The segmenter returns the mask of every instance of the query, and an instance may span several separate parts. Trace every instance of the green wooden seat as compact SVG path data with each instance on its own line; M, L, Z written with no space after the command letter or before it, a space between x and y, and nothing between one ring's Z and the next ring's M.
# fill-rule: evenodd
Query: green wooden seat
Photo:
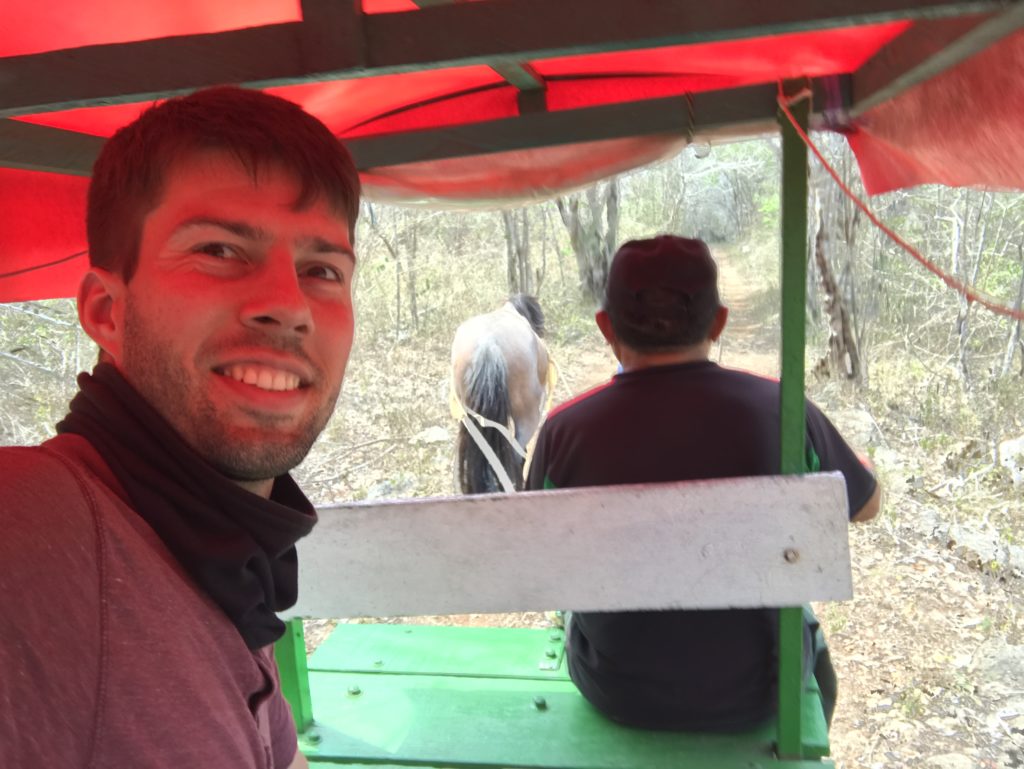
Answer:
M311 694L316 706L316 724L302 737L302 748L314 766L343 765L454 767L525 767L571 769L675 769L681 766L703 769L751 769L760 759L776 767L829 766L816 760L827 752L827 732L816 687L805 696L803 736L807 761L774 761L775 724L735 736L646 731L623 727L606 720L581 697L567 676L564 662L562 632L545 630L394 625L340 625L309 660Z
M661 767L821 767L828 748L819 692L802 684L802 602L843 599L851 595L845 490L838 473L583 489L351 505L322 509L316 533L300 543L300 598L291 616L344 617L523 611L563 606L592 611L783 606L780 619L780 717L758 730L741 736L658 732L623 727L604 718L581 697L565 673L562 631L371 624L341 624L307 662L298 619L277 647L283 686L297 720L303 751L318 765L447 767L554 767L589 769L657 769Z

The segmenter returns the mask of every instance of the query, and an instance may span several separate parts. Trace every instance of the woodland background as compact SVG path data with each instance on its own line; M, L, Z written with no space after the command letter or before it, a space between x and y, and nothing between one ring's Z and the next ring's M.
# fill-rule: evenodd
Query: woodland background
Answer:
M874 228L812 160L807 330L808 394L830 415L854 446L873 458L886 494L879 520L851 530L857 599L821 607L842 684L832 749L840 767L1024 767L1024 489L1000 461L999 444L1024 435L1024 345L1020 322L995 315L955 294ZM511 211L432 211L364 203L357 233L357 339L338 412L297 476L318 504L373 498L452 494L455 424L448 411L448 355L454 328L468 316L496 308L510 292L537 294L547 315L548 341L562 376L554 397L558 402L610 376L615 366L592 321L612 252L625 239L669 232L706 238L722 266L724 299L732 308L730 325L714 354L725 364L776 374L779 327L779 144L768 138L730 145L692 147L675 158L562 198ZM923 186L871 199L875 213L944 270L1019 310L1024 300L1024 194ZM72 301L0 305L0 380L4 385L0 445L33 444L51 435L75 390L74 376L94 364L96 348L79 329ZM823 150L850 186L861 191L855 164L842 139L817 136ZM544 622L542 614L447 619L447 621L508 624Z

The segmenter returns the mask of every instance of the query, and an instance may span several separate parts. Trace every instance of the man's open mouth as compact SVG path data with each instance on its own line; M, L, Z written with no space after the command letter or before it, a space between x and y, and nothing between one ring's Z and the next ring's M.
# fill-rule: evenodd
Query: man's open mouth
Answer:
M216 369L217 373L243 383L270 391L289 391L298 389L303 385L298 375L272 367L249 364L234 364L221 369Z

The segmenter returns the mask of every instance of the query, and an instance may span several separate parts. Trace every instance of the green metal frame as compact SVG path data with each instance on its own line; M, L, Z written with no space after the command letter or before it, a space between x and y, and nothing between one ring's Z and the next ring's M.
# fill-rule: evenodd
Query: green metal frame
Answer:
M781 474L805 473L806 441L804 379L805 318L807 267L807 211L808 183L807 148L785 116L780 116L782 139L781 207L782 233L781 323L782 327L780 407ZM800 607L780 609L778 753L781 758L802 758L801 712L804 685L802 671L803 649L803 613ZM789 109L803 129L807 128L811 101L808 97ZM784 93L789 94L798 92L808 85L803 80L785 84Z
M297 729L300 734L309 729L313 723L313 716L309 677L304 637L304 628L301 618L287 621L285 633L273 647L279 671L282 692L290 704Z

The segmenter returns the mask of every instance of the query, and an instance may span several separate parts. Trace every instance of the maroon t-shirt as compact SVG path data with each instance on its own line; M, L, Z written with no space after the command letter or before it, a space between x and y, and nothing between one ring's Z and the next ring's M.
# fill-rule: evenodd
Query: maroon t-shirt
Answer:
M232 623L181 568L156 535L129 506L117 482L88 442L76 435L61 435L40 447L0 449L0 764L4 767L188 768L277 769L289 766L296 754L297 738L289 707L281 693L271 646L250 652Z
M779 382L702 361L646 368L622 374L553 411L538 434L526 486L531 489L646 483L777 474L780 467ZM736 731L747 729L767 719L775 710L777 611L765 609L633 612L574 612L569 629L566 659L571 677L588 700L610 717L627 724L660 729ZM872 495L877 483L826 417L809 401L806 406L806 448L808 469L839 470L845 476L850 513L860 509ZM810 650L810 628L805 626L805 650Z

